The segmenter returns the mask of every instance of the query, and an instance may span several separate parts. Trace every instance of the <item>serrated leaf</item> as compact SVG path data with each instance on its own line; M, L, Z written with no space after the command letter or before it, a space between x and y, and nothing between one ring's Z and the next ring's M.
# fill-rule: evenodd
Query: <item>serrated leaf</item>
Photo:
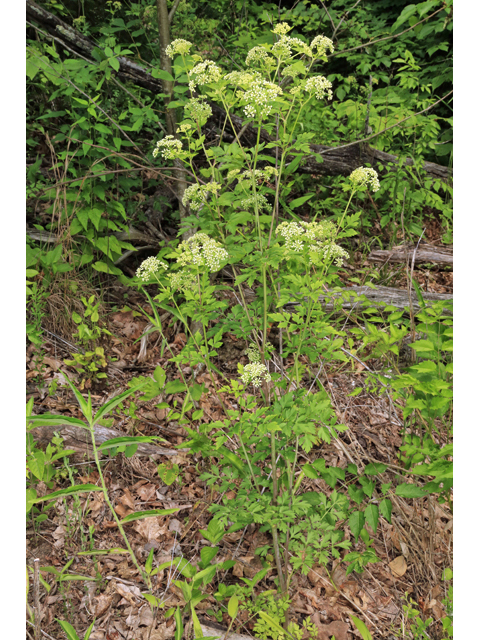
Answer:
M380 512L383 517L385 517L388 522L391 522L392 505L391 500L385 498L380 502L379 507Z
M379 511L378 506L373 504L369 504L365 510L365 517L367 522L374 532L375 534L378 526L379 516Z
M364 513L360 511L356 511L350 515L349 520L349 525L353 535L354 535L356 541L358 541L358 538L363 527L364 527L365 521Z
M424 489L413 484L404 483L397 486L395 492L397 496L408 498L419 498L428 494Z
M388 465L381 463L370 463L365 466L364 473L367 475L377 475L384 472L388 469Z

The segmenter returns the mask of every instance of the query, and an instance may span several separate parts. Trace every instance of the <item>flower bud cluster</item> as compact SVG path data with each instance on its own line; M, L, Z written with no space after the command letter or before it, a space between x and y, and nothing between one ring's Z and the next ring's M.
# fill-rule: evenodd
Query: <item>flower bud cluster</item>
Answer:
M211 272L215 272L219 270L222 262L228 259L228 253L221 245L205 233L199 232L180 244L179 249L182 253L177 259L178 263L183 266L189 266L204 267Z
M162 140L158 141L156 147L153 152L153 156L157 157L159 152L164 159L174 159L180 157L182 153L182 144L180 140L175 139L173 135L167 135Z
M241 206L245 209L255 209L255 204L258 209L265 209L271 212L272 208L265 196L261 194L257 194L248 197L241 201Z
M196 284L196 276L192 272L187 269L183 269L173 273L167 275L170 281L170 285L172 290L185 290L192 289Z
M191 71L193 78L189 83L189 87L191 91L194 91L197 85L203 85L218 81L222 76L222 71L216 64L216 63L210 60L207 60L196 65Z
M315 56L322 56L326 55L326 51L328 50L333 54L334 46L332 40L322 35L318 35L311 41L310 47L312 51L317 50Z
M201 206L207 202L207 197L209 193L217 193L221 188L221 184L214 182L210 182L204 185L194 184L186 188L184 194L182 201L185 207L190 203L190 208L194 211L199 210Z
M367 168L361 167L356 169L350 174L349 178L352 182L355 187L367 186L367 188L369 183L373 192L379 191L380 185L377 172L371 168Z
M241 86L247 86L251 84L255 79L261 78L261 75L257 72L235 71L225 74L224 79L234 85Z
M160 268L167 270L168 266L163 262L153 256L151 256L142 262L142 263L135 273L137 277L144 281L148 281L152 276L158 272Z
M242 382L247 385L252 384L256 388L260 387L263 379L267 382L271 381L271 376L268 372L267 367L259 362L255 362L248 364L244 367L244 371L241 377Z
M201 126L202 126L206 123L208 119L212 114L212 109L208 103L198 98L193 97L189 101L185 106L185 110L186 114Z
M255 63L259 63L266 66L273 66L275 63L275 59L271 56L268 55L268 51L262 46L254 46L249 52L246 58L245 63L248 67Z
M169 45L165 48L165 52L167 56L173 59L174 56L178 54L183 55L188 53L192 45L192 43L186 40L182 39L176 39Z
M278 170L274 167L270 166L266 166L264 169L246 170L243 172L239 178L239 181L250 180L254 177L257 185L263 180L268 179L272 176L278 176Z

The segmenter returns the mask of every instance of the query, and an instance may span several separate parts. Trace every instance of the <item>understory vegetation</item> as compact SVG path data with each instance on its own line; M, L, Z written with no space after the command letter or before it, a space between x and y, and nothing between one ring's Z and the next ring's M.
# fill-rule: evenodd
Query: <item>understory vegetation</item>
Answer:
M392 3L382 0L268 3L179 0L27 2L27 427L26 448L27 555L27 633L29 637L158 640L241 634L266 640L405 638L453 639L452 532L453 507L452 0Z

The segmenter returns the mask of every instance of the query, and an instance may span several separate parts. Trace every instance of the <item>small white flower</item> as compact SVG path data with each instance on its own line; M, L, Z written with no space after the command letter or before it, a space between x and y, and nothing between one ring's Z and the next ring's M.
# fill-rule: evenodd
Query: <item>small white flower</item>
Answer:
M164 159L172 159L179 158L182 154L182 144L180 140L175 139L173 135L167 135L162 140L158 141L156 147L153 152L153 156L156 157L160 153Z
M197 283L195 274L185 268L174 273L168 274L168 276L172 290L184 290L191 289L195 287Z
M165 49L166 55L172 59L177 54L183 55L188 53L192 45L192 43L186 40L182 39L176 39L169 45Z
M331 100L333 96L332 91L332 83L322 76L315 76L308 79L305 84L305 90L309 93L314 93L317 99L319 100L325 97L325 95Z
M142 262L142 263L135 273L137 277L144 281L148 281L152 275L156 274L160 268L167 270L168 266L163 262L153 256L151 256Z
M258 346L255 344L251 344L246 350L246 355L248 356L250 363L256 363L260 362L260 352Z
M260 387L263 379L267 382L271 381L271 377L266 366L258 362L255 362L245 365L243 374L241 375L241 379L243 383L247 385L252 384L256 388Z
M371 168L367 168L361 167L356 169L350 174L349 179L353 182L354 186L367 186L370 184L373 192L379 191L380 185L377 172Z
M249 197L241 201L241 206L245 209L255 209L255 204L259 210L264 209L271 212L272 208L265 196L261 194L257 194Z
M307 247L309 254L309 262L316 264L321 261L328 262L333 262L339 266L341 266L343 258L348 258L348 254L340 246L335 244L336 227L331 221L313 222L308 223L303 221L299 222L291 221L293 222L283 222L276 228L276 233L283 237L285 241L285 248L286 256L289 257L289 254L302 253Z
M228 182L232 180L240 173L240 169L236 168L238 169L233 169L228 172L227 175L227 180Z

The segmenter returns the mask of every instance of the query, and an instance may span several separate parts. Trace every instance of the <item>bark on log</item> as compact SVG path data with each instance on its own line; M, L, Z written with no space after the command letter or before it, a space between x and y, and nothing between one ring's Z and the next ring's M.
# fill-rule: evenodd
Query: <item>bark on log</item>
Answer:
M33 435L34 440L46 445L51 441L55 431L63 438L65 449L71 449L80 454L86 454L89 459L93 459L93 450L89 432L81 428L66 424L61 427L57 426L53 427L48 426L36 427L29 432ZM167 449L153 444L145 443L140 443L137 449L137 455L144 455L149 456L153 455L170 456L178 455L179 451L172 449ZM95 425L95 443L99 445L110 439L127 435L117 430Z
M324 303L324 307L326 311L334 311L338 307L338 303L330 302L330 299L342 300L342 310L350 311L363 306L370 306L376 303L395 306L399 309L410 308L410 302L407 290L398 289L390 287L378 286L374 289L366 286L355 286L342 289L342 291L320 296L319 301ZM427 305L437 301L453 301L453 294L442 294L422 292L423 299ZM421 308L414 289L412 289L412 307L416 314ZM285 306L295 305L300 303L293 302ZM448 309L444 309L445 313L452 313Z
M449 247L438 247L428 244L422 244L416 250L416 245L402 246L398 246L394 247L390 250L376 250L372 251L368 258L368 261L384 263L405 263L407 259L410 265L414 256L414 260L415 264L422 263L433 263L441 265L451 265L453 268L453 248Z
M347 176L355 169L367 162L378 168L379 163L385 166L389 163L398 164L398 156L375 149L368 145L358 143L345 148L311 144L312 154L320 154L324 162L318 163L314 157L307 158L305 163L296 170L301 173L336 176ZM34 21L56 38L59 44L93 61L92 52L97 45L60 19L30 0L26 0L27 20ZM117 58L120 65L118 76L121 80L131 82L155 93L163 93L162 81L153 77L146 69L125 57L121 56ZM423 167L429 176L446 181L452 178L452 172L449 168L433 163L425 162ZM255 144L257 134L255 128L249 125L243 134L250 145ZM225 111L216 104L211 103L214 118L220 119L223 125L226 116ZM239 132L243 126L243 120L237 116L233 116L232 121ZM262 129L261 136L262 141L270 141L269 135ZM234 134L228 121L225 129L228 135ZM414 163L410 158L404 163L409 166ZM275 151L270 149L263 152L274 155Z

